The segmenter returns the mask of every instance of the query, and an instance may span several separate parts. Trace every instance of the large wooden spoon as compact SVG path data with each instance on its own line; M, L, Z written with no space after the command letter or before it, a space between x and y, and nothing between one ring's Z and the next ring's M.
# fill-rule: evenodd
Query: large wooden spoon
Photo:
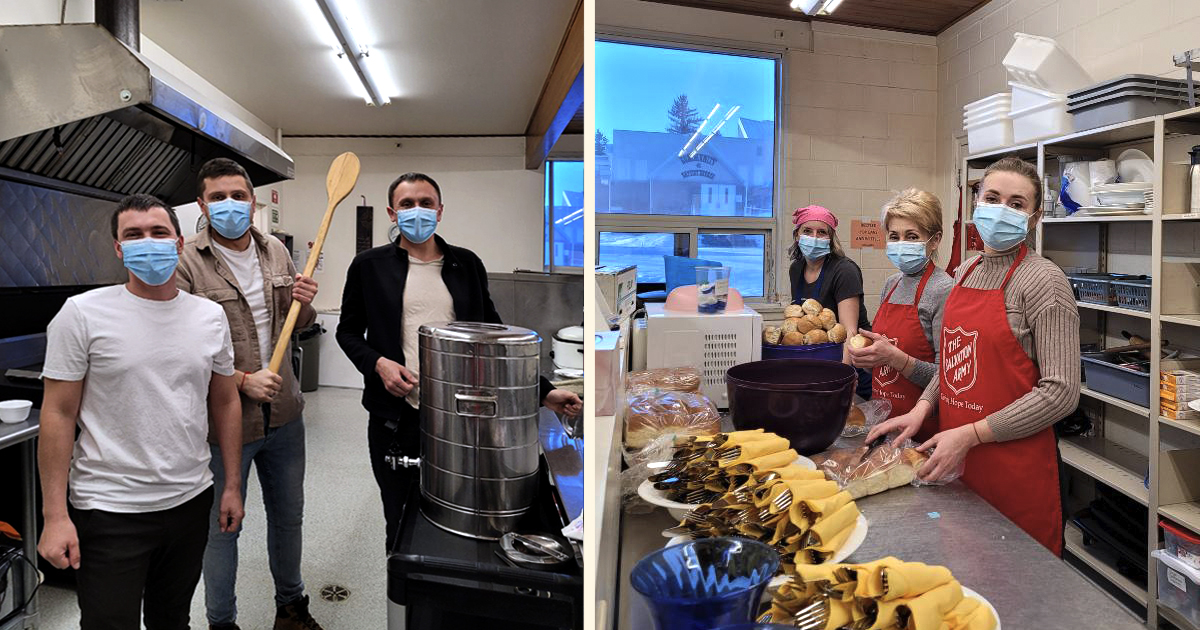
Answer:
M327 191L328 205L303 272L303 276L312 277L328 230L336 207L354 188L360 172L360 161L354 153L346 152L335 158L330 167L327 177ZM278 374L301 308L301 302L293 300L270 361L269 368L272 372Z

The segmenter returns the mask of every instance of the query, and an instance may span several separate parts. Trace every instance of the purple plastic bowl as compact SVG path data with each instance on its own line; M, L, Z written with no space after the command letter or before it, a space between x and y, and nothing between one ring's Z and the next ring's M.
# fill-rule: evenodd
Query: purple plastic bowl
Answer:
M857 385L857 374L854 368L840 362L814 359L779 359L735 365L726 372L730 411L734 427L739 430L760 428L787 438L798 453L808 456L823 451L837 439L844 427Z

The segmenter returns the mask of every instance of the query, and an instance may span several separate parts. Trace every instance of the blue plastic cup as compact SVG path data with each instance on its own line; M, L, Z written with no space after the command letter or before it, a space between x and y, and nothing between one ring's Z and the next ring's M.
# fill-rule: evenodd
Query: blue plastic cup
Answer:
M779 553L766 544L743 538L717 537L688 542L657 551L646 556L633 567L630 576L631 586L646 600L656 630L706 630L729 625L754 621L764 588L780 567Z

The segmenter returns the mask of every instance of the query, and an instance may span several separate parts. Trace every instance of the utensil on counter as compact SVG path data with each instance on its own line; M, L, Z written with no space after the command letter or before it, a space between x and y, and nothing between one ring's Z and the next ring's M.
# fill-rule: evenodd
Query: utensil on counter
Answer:
M327 191L328 205L305 266L303 275L311 277L315 270L336 207L354 188L360 172L360 161L354 153L346 152L336 157L331 164L327 176ZM293 299L268 366L271 371L278 374L281 366L302 306L298 301Z
M520 566L540 569L561 564L571 560L573 556L567 553L564 545L554 538L548 536L536 534L518 534L510 532L500 538L501 553L509 560Z
M687 542L656 551L642 558L631 570L629 580L634 589L647 603L655 630L705 630L731 624L752 622L767 584L779 568L780 556L774 549L762 543L747 539L719 537Z

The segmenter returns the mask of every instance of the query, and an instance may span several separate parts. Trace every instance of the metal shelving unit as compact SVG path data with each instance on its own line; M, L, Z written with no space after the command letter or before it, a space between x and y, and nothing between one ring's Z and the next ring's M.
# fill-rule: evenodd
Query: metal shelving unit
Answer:
M1046 177L1048 164L1058 155L1107 157L1115 149L1141 144L1155 163L1154 191L1157 204L1152 214L1132 216L1044 218L1035 239L1040 253L1048 231L1070 229L1095 230L1101 271L1108 269L1107 229L1131 229L1150 224L1151 309L1146 311L1078 302L1079 310L1096 312L1102 337L1113 314L1147 322L1151 347L1161 347L1164 325L1200 328L1200 294L1195 307L1179 308L1178 296L1198 287L1181 285L1178 274L1165 273L1165 265L1200 264L1200 257L1180 250L1164 256L1164 229L1178 222L1200 221L1200 214L1181 214L1189 210L1163 194L1168 184L1176 185L1178 175L1168 175L1165 165L1184 159L1174 151L1166 156L1167 143L1185 135L1200 135L1200 107L1167 115L1131 121L965 157L960 165L959 182L967 196L963 205L972 207L968 177L970 170L984 168L999 158L1014 154L1038 165L1039 174ZM1200 454L1192 453L1167 461L1167 446L1160 441L1160 430L1179 431L1200 437L1200 420L1173 421L1158 415L1160 357L1155 353L1149 367L1151 376L1149 408L1133 404L1084 387L1081 396L1101 402L1105 411L1114 408L1146 418L1144 443L1137 448L1150 456L1138 455L1103 439L1060 439L1060 451L1064 464L1131 497L1148 508L1147 590L1141 589L1115 571L1082 545L1082 534L1069 524L1064 532L1068 551L1117 589L1146 604L1148 628L1157 628L1160 617L1181 628L1194 628L1173 611L1159 607L1156 598L1146 593L1157 594L1157 569L1151 552L1160 546L1158 522L1160 514L1200 535L1200 486L1181 489L1177 480L1164 487L1170 502L1160 505L1160 475L1200 479ZM960 236L962 260L967 260L965 225ZM1124 439L1139 439L1129 437L1130 426L1123 426ZM1142 483L1148 472L1149 489ZM1164 302L1173 311L1164 314ZM1160 473L1160 462L1169 469Z
M1064 536L1064 548L1090 568L1099 573L1136 601L1143 605L1147 605L1148 596L1147 591L1116 571L1112 564L1091 551L1083 543L1083 533L1072 524L1068 523L1065 527Z

